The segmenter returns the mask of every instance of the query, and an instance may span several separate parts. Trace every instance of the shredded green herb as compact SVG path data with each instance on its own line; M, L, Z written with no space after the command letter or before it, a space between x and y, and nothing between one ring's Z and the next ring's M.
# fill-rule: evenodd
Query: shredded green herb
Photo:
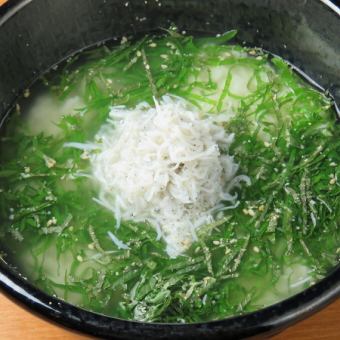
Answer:
M59 123L59 135L29 134L19 113L13 113L6 125L1 143L0 186L0 215L3 222L0 230L1 252L39 287L49 293L93 311L126 319L161 322L194 322L218 319L253 311L266 305L264 297L269 291L274 294L283 277L290 268L309 268L308 279L300 289L310 286L339 263L340 249L340 134L329 99L303 81L282 59L268 55L264 51L226 44L237 32L231 31L217 38L194 38L171 31L163 37L147 36L136 42L128 42L113 48L106 46L85 52L69 60L61 70L45 77L51 92L62 102L75 95L82 97L84 105L71 115L64 116ZM184 256L172 260L167 256L164 245L153 228L147 224L124 221L119 229L115 230L115 219L112 213L94 203L96 188L86 176L79 176L88 170L88 161L81 150L63 147L65 142L88 142L107 119L110 107L114 105L133 106L142 101L152 102L154 96L159 97L168 93L184 97L212 116L234 112L230 120L224 124L227 131L236 135L232 151L241 167L241 171L251 177L252 185L238 190L240 205L217 216L213 224L202 227L198 234L199 239ZM244 93L235 92L235 81L239 67L247 68L251 74ZM110 231L129 248L120 250L108 237ZM295 293L294 289L288 286L286 295L273 297L271 303ZM216 80L216 74L223 74L223 88Z

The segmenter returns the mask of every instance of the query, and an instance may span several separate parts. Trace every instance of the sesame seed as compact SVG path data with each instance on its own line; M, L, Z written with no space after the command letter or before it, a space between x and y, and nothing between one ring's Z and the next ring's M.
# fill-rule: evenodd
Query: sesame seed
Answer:
M329 182L330 185L334 185L336 182L336 178L332 178Z
M27 89L23 91L25 92L23 94L24 98L28 98L30 95L30 91L31 90Z

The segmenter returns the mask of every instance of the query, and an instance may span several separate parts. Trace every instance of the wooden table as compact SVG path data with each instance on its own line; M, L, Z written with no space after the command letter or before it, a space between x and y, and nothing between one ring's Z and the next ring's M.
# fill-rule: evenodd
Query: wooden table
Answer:
M70 332L51 324L32 315L13 303L0 293L0 340L22 339L27 340L52 339L75 340L84 340L92 338ZM288 340L300 339L311 340L315 339L336 340L340 339L340 299L327 308L310 318L290 328L272 339L276 340Z

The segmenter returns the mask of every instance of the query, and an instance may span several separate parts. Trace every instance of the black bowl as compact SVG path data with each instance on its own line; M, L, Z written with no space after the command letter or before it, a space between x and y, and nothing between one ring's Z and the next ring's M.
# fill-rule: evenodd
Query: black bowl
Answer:
M4 118L17 97L44 72L66 57L96 43L125 35L133 35L168 27L173 22L179 29L199 34L222 33L232 28L239 29L238 43L261 47L290 61L332 94L336 101L340 103L340 43L340 11L330 1L306 0L158 0L92 0L11 0L0 9L0 115ZM187 339L239 338L273 334L319 310L340 296L340 268L335 268L327 277L303 292L267 308L245 315L212 322L192 324L160 324L125 321L89 312L47 295L30 284L4 260L0 260L0 287L10 297L42 316L69 328L105 338L132 339L170 338Z

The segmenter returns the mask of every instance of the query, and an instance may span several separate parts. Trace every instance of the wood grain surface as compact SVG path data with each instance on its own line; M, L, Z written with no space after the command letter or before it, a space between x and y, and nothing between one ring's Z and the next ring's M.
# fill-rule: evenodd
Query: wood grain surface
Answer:
M86 340L92 338L74 333L51 324L31 314L15 304L6 297L0 293L0 340L22 339L29 340L51 339L76 340ZM318 339L331 340L336 340L340 339L340 298L339 300L317 314L304 321L303 321L274 337L273 340L314 340Z

